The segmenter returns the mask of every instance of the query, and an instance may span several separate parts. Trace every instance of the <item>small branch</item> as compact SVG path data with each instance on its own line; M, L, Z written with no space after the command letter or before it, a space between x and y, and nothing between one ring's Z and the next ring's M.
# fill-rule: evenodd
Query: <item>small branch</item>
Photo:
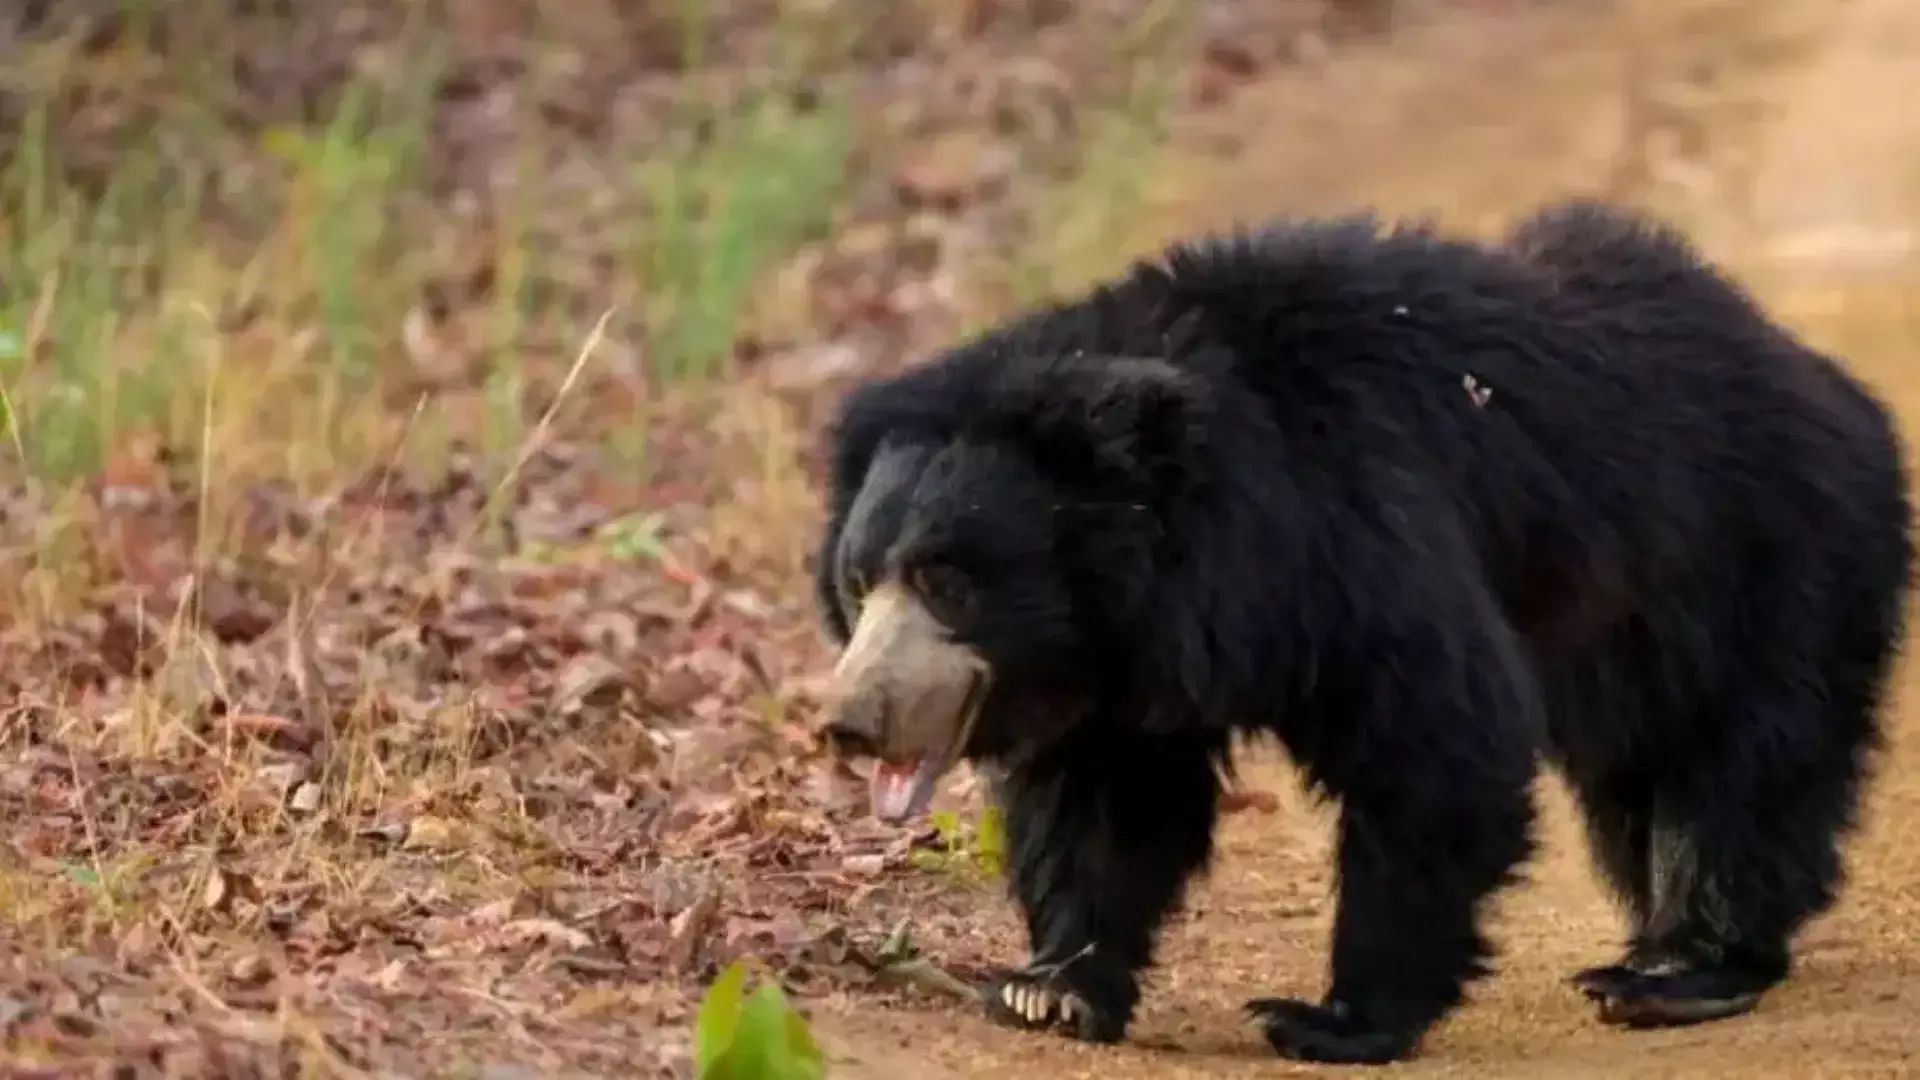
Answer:
M975 988L924 958L916 958L890 964L880 965L875 968L877 974L938 994L969 1002L977 1000L980 994Z
M869 958L862 950L855 950L855 954L863 963L880 976L934 993L970 1002L977 1000L979 995L976 989L918 953L910 938L910 919L904 919L896 925L878 951Z

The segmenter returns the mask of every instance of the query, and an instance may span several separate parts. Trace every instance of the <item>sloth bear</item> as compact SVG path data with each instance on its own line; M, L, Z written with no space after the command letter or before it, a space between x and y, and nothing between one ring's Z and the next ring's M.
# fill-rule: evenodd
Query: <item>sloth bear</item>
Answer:
M1338 801L1337 909L1324 999L1255 999L1247 1007L1279 1055L1331 1063L1404 1059L1490 963L1479 909L1534 849L1530 784L1541 757L1561 770L1581 803L1595 861L1630 916L1631 939L1620 960L1573 976L1606 1023L1643 1027L1741 1014L1788 974L1795 930L1832 902L1900 635L1914 551L1902 445L1887 410L1835 362L1796 340L1665 224L1584 199L1543 208L1496 244L1465 243L1413 222L1384 229L1371 214L1275 225L1181 244L1081 296L1007 322L929 362L854 388L836 419L817 598L840 653L822 735L835 754L873 758L873 812L894 821L921 813L938 779L961 757L990 766L1008 827L1010 886L1028 928L1032 961L983 987L986 1010L1002 1023L1108 1042L1125 1035L1162 920L1208 861L1234 732L1267 733L1287 749L1309 789Z

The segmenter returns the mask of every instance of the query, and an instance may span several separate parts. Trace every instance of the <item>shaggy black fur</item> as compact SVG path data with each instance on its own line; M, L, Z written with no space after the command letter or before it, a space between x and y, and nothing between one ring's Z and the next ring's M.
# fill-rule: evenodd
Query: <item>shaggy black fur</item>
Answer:
M1122 1038L1162 920L1209 855L1231 731L1270 731L1340 809L1331 981L1323 1004L1268 998L1250 1004L1280 1054L1336 1062L1404 1058L1488 964L1477 908L1531 852L1530 780L1542 755L1563 769L1583 803L1599 868L1625 899L1633 934L1623 962L1578 977L1620 1023L1682 1022L1737 1011L1787 973L1791 935L1832 901L1892 659L1914 556L1903 451L1886 410L1838 366L1780 329L1669 230L1597 204L1575 202L1543 211L1494 247L1354 217L1183 245L1091 294L1011 322L930 362L852 392L838 424L819 595L830 631L844 642L859 580L888 566L944 564L970 586L962 603L946 597L953 632L992 659L998 679L967 753L997 763L1010 826L1012 892L1027 917L1033 963L989 990L1040 989L1069 1007L1063 1028L1090 1040ZM843 536L847 512L877 454L901 454L918 484ZM1033 1021L992 1000L1007 1022L1057 1024L1061 1009Z

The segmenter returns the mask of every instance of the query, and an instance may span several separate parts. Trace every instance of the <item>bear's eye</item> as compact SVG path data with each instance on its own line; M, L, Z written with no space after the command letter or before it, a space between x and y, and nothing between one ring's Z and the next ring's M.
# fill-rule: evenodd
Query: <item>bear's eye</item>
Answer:
M841 584L844 601L856 608L861 604L868 590L865 572L857 566L849 566L842 573Z
M937 618L951 626L971 613L976 591L972 582L965 573L950 564L934 563L914 568L909 580L911 586L924 600Z

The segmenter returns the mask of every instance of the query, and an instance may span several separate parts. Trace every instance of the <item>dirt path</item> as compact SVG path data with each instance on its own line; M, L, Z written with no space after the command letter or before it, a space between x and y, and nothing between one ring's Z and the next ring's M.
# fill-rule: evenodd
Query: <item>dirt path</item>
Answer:
M1905 314L1920 294L1905 282L1903 207L1920 207L1920 120L1878 107L1920 95L1897 46L1920 35L1920 20L1898 0L1863 0L1823 7L1808 0L1755 5L1732 2L1653 5L1631 16L1570 10L1437 27L1262 84L1206 129L1189 133L1190 153L1167 172L1137 244L1280 210L1317 213L1371 203L1389 211L1432 212L1460 228L1487 229L1536 200L1572 190L1637 196L1680 217L1818 339L1839 343L1915 425L1920 422L1920 372L1904 360L1920 323ZM1920 699L1911 695L1920 670L1908 665L1896 705L1896 734L1872 798L1867 829L1852 846L1853 881L1840 907L1804 935L1800 975L1749 1017L1690 1030L1629 1034L1601 1028L1564 976L1611 954L1623 926L1591 874L1562 789L1543 782L1544 848L1527 885L1505 895L1496 928L1502 967L1398 1075L1491 1077L1909 1076L1920 1054L1920 856L1904 838L1904 823L1920 818ZM1170 930L1131 1039L1119 1048L1094 1048L1003 1031L958 1008L876 1013L834 1005L817 1020L846 1077L1267 1077L1315 1071L1275 1060L1238 1013L1242 999L1265 993L1318 993L1329 919L1328 818L1299 799L1286 766L1269 758L1248 766L1248 781L1283 795L1281 813L1230 818L1215 878L1195 891L1190 913ZM1630 80L1650 87L1628 100Z

